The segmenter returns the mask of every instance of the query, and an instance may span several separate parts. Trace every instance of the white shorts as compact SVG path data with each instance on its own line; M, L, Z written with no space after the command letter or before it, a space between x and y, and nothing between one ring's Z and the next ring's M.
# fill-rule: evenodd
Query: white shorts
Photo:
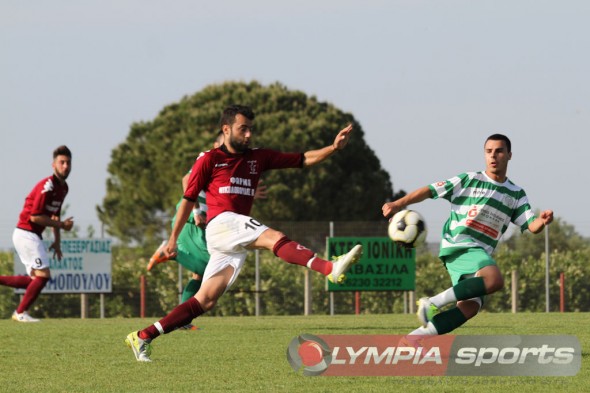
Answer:
M31 274L33 269L39 270L42 269L49 269L50 265L49 260L45 246L41 238L36 234L32 232L16 228L13 233L13 243L16 251L21 261L25 266L28 273Z
M202 281L204 282L214 275L228 266L234 267L234 272L226 288L226 291L234 283L240 272L246 258L247 252L245 247L253 242L265 231L269 228L265 225L260 223L251 217L231 212L223 212L208 223L206 230L206 237L210 259L205 270Z

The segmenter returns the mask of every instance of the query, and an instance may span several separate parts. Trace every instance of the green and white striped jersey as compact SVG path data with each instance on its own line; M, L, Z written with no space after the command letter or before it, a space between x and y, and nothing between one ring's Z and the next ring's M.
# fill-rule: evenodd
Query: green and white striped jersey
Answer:
M206 194L204 190L201 190L197 197L198 207L201 212L206 215L208 210L208 207L206 203ZM195 221L194 214L196 214L196 209L197 208L193 209L193 214L190 214L188 220L187 218L187 223L189 223L194 225ZM176 206L177 211L183 198L181 197L179 201ZM171 223L172 227L174 226L175 217L173 217L173 219ZM188 174L192 173L190 169L187 173ZM201 156L204 153L200 153Z
M198 200L200 211L206 215L207 213L208 208L206 204L206 196L205 191L202 190L198 195L197 202ZM195 209L193 209L193 213L189 215L189 218L187 219L187 223L195 224L195 220L194 215L195 213ZM177 211L183 198L182 197L176 205L176 209ZM175 216L172 221L172 227L174 226Z
M491 179L483 172L467 172L443 181L437 182L429 185L433 199L443 198L451 202L451 209L450 216L443 228L440 250L440 256L448 256L459 250L475 247L483 248L490 256L496 247L500 238L506 231L511 221L523 231L528 230L528 225L536 218L529 204L528 199L524 190L507 179L504 183L499 183Z

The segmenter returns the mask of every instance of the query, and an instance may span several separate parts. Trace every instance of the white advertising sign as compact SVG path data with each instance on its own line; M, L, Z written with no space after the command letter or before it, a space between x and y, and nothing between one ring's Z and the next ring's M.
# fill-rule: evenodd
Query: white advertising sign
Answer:
M53 257L53 251L49 250L51 278L41 293L112 293L112 266L111 239L61 239L61 248L63 255L61 261ZM16 252L14 252L14 271L16 275L28 275ZM24 289L16 289L15 293L24 293ZM51 243L45 242L47 248Z

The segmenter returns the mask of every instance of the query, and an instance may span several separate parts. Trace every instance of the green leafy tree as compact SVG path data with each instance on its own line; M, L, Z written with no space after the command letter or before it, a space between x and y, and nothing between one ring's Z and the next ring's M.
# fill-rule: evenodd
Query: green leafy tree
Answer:
M291 91L279 83L264 86L256 82L245 83L230 82L210 86L195 94L165 107L154 120L132 124L127 140L115 148L108 169L107 192L101 206L97 208L100 219L106 226L107 232L124 241L153 242L163 236L163 228L169 228L169 220L182 193L180 179L190 168L199 153L210 148L218 129L218 121L223 108L230 104L237 103L251 106L256 112L254 145L285 151L304 151L323 147L332 143L337 132L349 123L354 125L353 136L345 149L318 166L301 170L269 171L263 181L268 185L269 199L264 203L256 204L252 215L263 221L274 220L380 220L380 204L394 198L389 174L381 167L379 160L365 142L362 128L352 115L298 91Z
M495 258L505 278L505 289L499 293L490 296L490 302L486 305L486 309L497 311L506 311L511 309L511 271L518 271L519 311L545 311L545 237L543 233L535 235L527 232L521 234L516 233L504 242L500 244L495 254ZM550 267L549 271L550 283L550 302L552 311L557 311L559 304L559 275L563 272L566 278L566 299L567 309L571 311L579 310L588 311L590 307L588 300L589 291L586 278L590 272L587 262L587 257L590 253L590 241L577 233L574 227L561 219L556 218L549 228Z
M551 251L571 251L578 250L588 245L588 239L584 239L581 235L578 234L573 226L565 222L557 217L549 227L549 246ZM543 233L535 235L527 231L521 234L516 233L500 245L502 247L507 248L517 253L517 257L521 257L525 258L529 257L538 258L545 252L545 236Z

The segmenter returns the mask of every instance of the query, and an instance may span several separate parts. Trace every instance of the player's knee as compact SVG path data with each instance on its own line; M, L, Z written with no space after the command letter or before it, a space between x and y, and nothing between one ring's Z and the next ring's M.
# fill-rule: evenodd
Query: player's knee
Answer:
M283 233L278 231L271 228L268 228L253 242L245 248L254 249L261 249L259 248L267 249L273 251L275 247L282 239L286 237Z
M201 306L204 312L210 311L210 310L214 308L217 303L218 299L218 296L211 296L210 294L204 293L199 294L199 291L195 296L195 297Z
M272 250L275 255L278 256L278 251L285 245L291 242L291 239L289 238L281 232L275 230L273 235L272 242Z
M199 300L200 305L204 312L210 311L210 310L214 308L217 302L217 299L206 298Z
M500 270L495 266L489 266L481 270L480 269L481 277L483 278L486 291L486 294L491 294L500 290L504 288L504 280Z
M32 276L41 278L50 279L51 277L50 270L48 269L33 269L32 272Z
M478 297L473 298L458 302L458 306L461 311L466 318L470 319L477 315L481 309L482 305L482 300Z
M493 279L488 281L487 286L486 284L487 293L490 294L498 291L504 288L504 281L503 276L500 275L493 277Z

